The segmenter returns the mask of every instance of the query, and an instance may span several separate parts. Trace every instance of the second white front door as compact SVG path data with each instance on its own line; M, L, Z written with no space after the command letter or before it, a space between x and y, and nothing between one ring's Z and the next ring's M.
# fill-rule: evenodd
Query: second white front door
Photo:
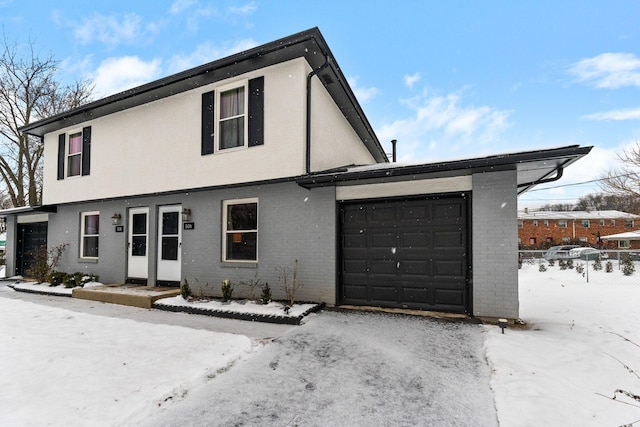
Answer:
M128 221L128 268L127 277L131 279L148 279L148 266L149 262L148 255L148 247L149 237L148 233L149 217L149 208L145 207L133 208L129 210Z
M157 281L181 282L181 243L182 235L181 230L182 226L181 219L181 205L173 205L159 207L158 218L158 251L157 274Z

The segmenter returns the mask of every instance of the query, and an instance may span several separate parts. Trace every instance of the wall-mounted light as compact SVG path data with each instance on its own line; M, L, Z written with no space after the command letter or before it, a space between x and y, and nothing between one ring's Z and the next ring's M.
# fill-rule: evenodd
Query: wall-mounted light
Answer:
M113 213L115 214L111 217L112 221L112 224L115 225L119 225L121 220L121 214L117 213Z
M191 209L189 208L184 208L182 211L182 217L183 221L189 221L191 217Z

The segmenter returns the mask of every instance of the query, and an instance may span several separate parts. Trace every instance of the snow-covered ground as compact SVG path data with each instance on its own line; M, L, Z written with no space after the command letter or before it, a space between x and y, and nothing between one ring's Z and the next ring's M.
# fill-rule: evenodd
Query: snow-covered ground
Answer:
M0 426L145 425L452 425L493 426L499 421L501 426L618 426L640 420L640 404L619 393L615 401L610 399L619 388L640 395L640 309L640 273L626 278L617 271L611 274L609 283L588 284L573 270L560 271L557 266L541 274L536 265L525 265L520 272L521 317L528 325L508 328L503 335L496 326L371 313L326 312L308 317L305 325L287 328L272 342L235 334L141 321L155 312L142 310L135 320L102 316L78 311L78 305L97 303L54 297L57 307L42 303L43 297L29 294L17 295L0 285ZM177 316L183 325L189 316L181 313L161 313L165 316ZM108 316L138 312L130 307Z
M606 274L607 282L588 283L574 270L560 270L557 265L544 272L538 272L538 265L525 264L519 274L521 310L521 318L527 322L526 328L508 328L503 336L498 328L488 327L485 343L488 360L493 371L491 385L494 390L499 419L502 426L618 426L633 423L640 424L640 403L619 394L615 401L608 399L614 397L615 390L620 389L640 395L640 290L640 273L626 277L617 270Z

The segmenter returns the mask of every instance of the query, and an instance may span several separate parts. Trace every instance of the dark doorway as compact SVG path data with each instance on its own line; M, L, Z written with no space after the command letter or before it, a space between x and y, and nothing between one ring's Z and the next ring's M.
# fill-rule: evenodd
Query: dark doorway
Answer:
M42 245L46 246L47 242L47 238L48 222L37 222L35 223L18 224L17 231L16 264L16 274L21 275L28 275L28 272L34 261L35 251Z

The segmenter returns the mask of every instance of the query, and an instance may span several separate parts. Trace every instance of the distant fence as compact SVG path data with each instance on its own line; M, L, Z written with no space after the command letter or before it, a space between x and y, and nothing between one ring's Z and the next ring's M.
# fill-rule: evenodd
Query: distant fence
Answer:
M601 250L604 255L600 262L600 269L594 260L571 259L571 263L567 263L568 259L561 263L560 260L547 261L544 257L545 250L521 250L519 253L519 263L526 264L537 265L541 269L552 269L573 270L582 275L587 282L600 283L608 283L615 278L608 274L607 265L615 271L620 271L624 270L624 265L623 261L626 254L630 257L635 267L635 271L629 276L637 278L638 283L640 284L640 252L631 250Z

